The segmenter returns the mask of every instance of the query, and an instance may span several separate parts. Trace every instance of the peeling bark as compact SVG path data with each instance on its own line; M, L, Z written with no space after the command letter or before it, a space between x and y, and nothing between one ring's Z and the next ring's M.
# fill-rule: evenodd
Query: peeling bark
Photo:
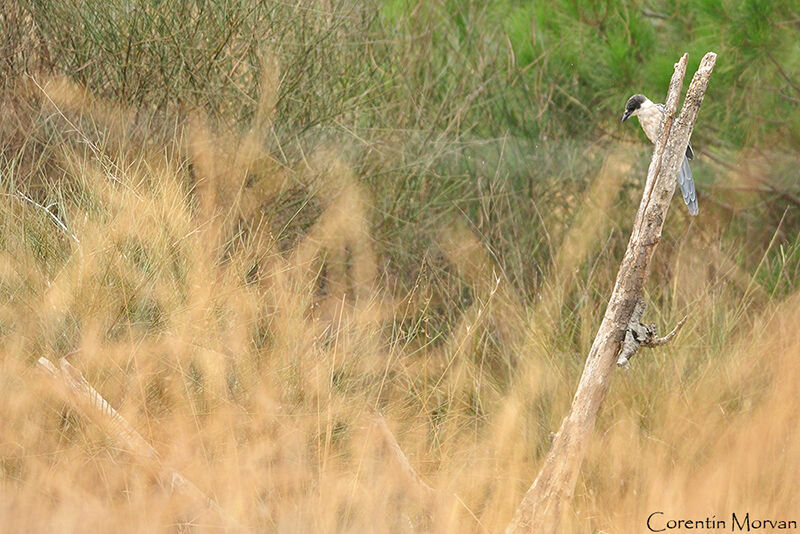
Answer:
M663 345L671 341L685 323L689 316L684 317L669 334L663 337L658 337L658 331L655 324L645 324L641 323L641 318L646 308L646 304L643 298L634 306L634 311L626 331L621 351L617 360L617 366L629 369L630 365L629 361L638 351L640 347L652 348L658 346Z

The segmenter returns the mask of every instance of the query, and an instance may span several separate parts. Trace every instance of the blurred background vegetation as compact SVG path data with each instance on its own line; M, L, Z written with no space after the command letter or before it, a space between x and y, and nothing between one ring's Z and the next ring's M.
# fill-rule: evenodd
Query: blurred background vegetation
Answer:
M797 192L796 160L800 137L800 54L796 45L800 26L797 1L589 2L456 1L316 2L57 2L22 0L4 3L3 85L14 85L22 72L61 72L98 95L135 107L139 123L153 128L198 107L231 130L243 129L255 113L264 57L279 63L281 75L272 133L264 132L265 142L286 161L333 139L375 193L381 238L395 255L420 253L406 247L418 243L420 224L461 211L487 236L499 240L511 235L534 265L547 264L537 208L566 222L576 196L596 173L607 142L625 140L639 170L649 156L638 129L619 125L620 111L628 96L639 91L661 101L676 58L689 51L691 72L707 50L721 56L693 140L700 154L695 172L707 209L730 209L730 201L711 205L733 187L771 194L778 202L752 203L730 220L744 234L777 225L788 192ZM732 184L718 179L726 164L736 162L736 156L765 165L755 184ZM490 199L509 198L487 210L491 221L478 221L482 183L493 188ZM517 281L537 275L516 264ZM506 227L524 220L525 232ZM796 229L797 216L791 211L788 222Z
M322 480L322 451L338 450L342 473L348 472L357 399L384 410L424 474L440 488L466 487L464 510L441 509L427 526L438 531L501 529L532 477L569 402L624 252L652 150L637 125L619 123L626 98L639 91L660 102L679 56L688 51L690 76L707 50L720 55L693 136L700 216L692 220L678 198L670 213L648 287L651 317L662 329L691 314L675 348L665 348L613 390L601 422L604 442L628 449L631 438L677 489L695 480L690 472L670 469L685 458L707 469L754 454L747 444L732 445L725 460L707 451L711 436L753 414L762 399L766 417L781 421L767 394L776 376L799 373L782 358L755 369L742 342L760 332L800 289L800 3L796 0L639 1L313 0L292 1L6 0L0 3L0 176L3 208L0 230L0 340L9 352L4 388L36 358L73 355L154 439L183 448L199 485L229 499L247 524L287 527L292 511L276 511L214 470L213 445L230 414L219 405L259 406L259 387L267 388L307 434L289 439L292 427L273 431L306 457L271 451L270 467L292 458L298 481L270 488L287 502L318 487L334 490L344 477ZM597 446L579 485L573 531L631 532L647 500L665 484L635 466L635 454L608 464ZM749 491L761 491L776 512L796 506L779 471L768 482L754 473L738 495L717 491L722 506L748 501ZM4 480L24 481L49 472L13 447L2 449ZM355 512L325 514L304 500L319 532L356 527ZM78 450L104 446L64 415L57 438ZM707 429L702 440L672 430L668 411ZM360 519L377 530L398 531L385 509ZM250 457L249 419L244 417L232 448ZM5 427L4 443L14 443L29 419L21 415ZM32 449L52 422L43 415L25 443ZM196 418L184 428L168 417L184 408ZM131 363L136 347L146 347L154 361ZM346 509L376 504L353 493ZM139 390L126 371L146 367ZM3 407L6 413L37 405L33 399ZM262 475L262 457L241 464ZM117 468L98 460L101 480ZM652 442L670 443L669 453L646 448ZM277 438L264 429L254 433L272 444ZM75 240L52 223L64 220ZM225 355L217 369L210 354ZM477 461L471 474L458 467Z
M278 124L293 136L319 125L334 128L338 120L364 128L443 130L459 106L465 108L454 136L593 137L606 130L617 131L615 117L629 93L637 90L660 99L676 58L689 51L693 70L705 52L712 49L725 58L715 73L715 85L703 110L707 125L698 131L699 141L725 147L795 145L800 141L800 114L798 110L797 3L792 1L596 2L451 1L411 2L404 0L356 3L334 0L322 8L313 2L280 3L235 1L170 3L151 1L77 3L24 0L5 4L3 73L19 73L24 67L53 68L102 95L152 109L164 109L177 102L204 106L213 112L234 111L245 116L254 112L261 55L277 54L285 77L278 103Z

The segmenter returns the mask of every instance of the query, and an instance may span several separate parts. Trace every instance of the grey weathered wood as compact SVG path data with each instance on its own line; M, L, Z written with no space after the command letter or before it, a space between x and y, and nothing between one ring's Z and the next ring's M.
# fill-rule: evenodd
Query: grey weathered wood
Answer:
M628 326L626 330L624 340L617 361L617 366L622 367L626 369L630 368L629 360L636 354L640 347L652 348L666 344L674 338L687 320L688 316L684 317L669 334L663 337L659 337L657 328L655 324L644 324L640 322L646 308L645 300L641 299L636 305Z
M681 114L675 118L687 63L686 53L675 66L666 101L666 113L655 144L642 199L637 212L627 250L623 259L606 312L590 351L569 413L562 423L540 472L518 507L507 529L506 534L517 534L525 532L556 533L566 505L571 498L580 468L622 343L636 305L642 298L642 293L652 257L660 238L667 211L675 189L677 173L690 138L717 56L710 51L702 60L688 90Z

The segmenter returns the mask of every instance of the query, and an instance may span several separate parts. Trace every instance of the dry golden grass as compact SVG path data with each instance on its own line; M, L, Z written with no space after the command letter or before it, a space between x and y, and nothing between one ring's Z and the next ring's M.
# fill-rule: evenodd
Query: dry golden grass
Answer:
M166 145L140 147L128 132L135 117L60 79L34 85L32 125L55 119L53 144L32 151L42 157L37 167L6 158L0 232L0 525L8 532L155 532L223 530L226 524L220 514L162 483L158 472L168 466L182 473L237 523L256 532L501 532L527 488L571 399L583 356L559 347L588 347L601 314L616 260L608 250L597 252L615 221L606 218L627 166L612 152L585 198L585 207L564 235L537 302L528 302L513 286L479 236L460 220L447 221L436 236L439 261L453 271L470 294L468 305L445 325L431 326L442 304L427 277L401 295L387 282L374 236L371 193L334 149L320 150L287 166L270 155L259 136L271 119L278 77L276 64L265 76L258 115L244 135L217 132L204 115L194 111ZM794 394L800 386L800 293L782 300L754 296L754 276L736 269L722 245L701 234L682 240L675 256L662 258L653 290L668 305L653 314L662 326L689 309L692 317L674 344L636 358L633 371L615 376L564 532L641 532L652 510L687 519L749 511L759 517L789 518L800 506L797 493L800 440ZM74 407L34 365L39 358L67 358L159 453L162 464L131 454L120 440ZM16 188L39 191L38 200L69 226L79 244L56 226L48 212L18 197ZM392 436L426 485L420 484L398 458ZM576 321L577 343L559 324ZM577 268L596 257L587 278Z

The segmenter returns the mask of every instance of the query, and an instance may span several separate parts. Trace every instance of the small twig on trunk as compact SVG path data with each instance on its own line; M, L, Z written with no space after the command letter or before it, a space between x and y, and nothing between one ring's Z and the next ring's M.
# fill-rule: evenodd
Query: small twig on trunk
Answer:
M629 360L636 354L640 347L652 348L663 345L672 340L687 320L688 316L684 317L669 334L663 337L658 337L658 332L655 324L645 324L641 323L641 318L647 306L643 298L637 303L627 329L620 354L617 361L617 366L622 367L626 369L630 368Z
M670 333L663 337L653 339L647 343L643 343L643 345L649 348L663 345L669 343L677 334L686 322L688 318L688 315L682 318L673 329Z

